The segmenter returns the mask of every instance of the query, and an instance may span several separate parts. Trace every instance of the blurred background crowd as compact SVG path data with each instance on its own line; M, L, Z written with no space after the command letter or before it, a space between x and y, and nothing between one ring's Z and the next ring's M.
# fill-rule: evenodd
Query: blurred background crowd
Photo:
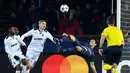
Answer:
M112 5L111 0L0 0L0 42L0 52L4 52L4 46L3 42L7 29L6 29L9 24L14 24L18 26L20 31L20 36L31 29L36 27L39 20L46 20L47 22L47 30L54 36L60 35L65 32L65 33L74 35L81 41L87 41L87 42L92 38L97 40L98 42L102 31L106 26L107 28L106 19L111 13ZM63 4L67 4L69 7L69 12L65 13L65 14L60 11L60 6ZM117 10L116 9L116 0L112 0L114 1L114 10ZM45 45L50 45L46 48L50 48L49 47L51 45L47 43L47 44ZM50 47L51 48L54 48L52 47L54 46ZM116 13L115 11L113 12Z
M0 16L0 22L2 27L0 28L2 33L2 29L5 30L5 26L9 24L15 24L19 27L20 31L20 34L22 34L31 29L35 27L40 19L45 19L47 22L47 29L51 34L56 35L60 35L64 32L68 33L66 34L81 35L97 35L101 34L102 30L106 27L107 27L106 20L107 16L109 16L111 12L111 0L0 0L0 9L1 7ZM64 14L59 10L61 4L67 4L69 7L69 12ZM117 4L113 4L115 5ZM113 6L115 7L117 6Z

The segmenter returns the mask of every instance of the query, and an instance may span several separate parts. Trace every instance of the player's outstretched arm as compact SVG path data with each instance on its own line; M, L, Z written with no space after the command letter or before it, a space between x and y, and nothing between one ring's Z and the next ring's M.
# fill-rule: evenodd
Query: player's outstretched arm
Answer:
M94 63L95 62L90 62L90 66L93 72L93 73L97 73Z
M105 40L105 36L103 34L100 39L99 50L99 54L102 56L103 49L102 48L103 45Z
M54 38L47 30L47 38L49 39L54 43L55 43L58 49L58 53L59 51L60 53L63 52L62 46L61 46L58 38Z
M128 36L127 41L130 42L130 37L129 39L130 31L128 31L125 35L127 38ZM124 45L124 44L123 43L123 45Z
M23 46L26 46L25 42L18 36L17 35L17 39L19 43Z
M24 40L25 37L28 37L33 35L33 33L34 29L31 30L27 32L21 36L21 40Z
M54 38L47 30L47 38L52 41L52 42L56 44L54 40Z
M128 32L124 35L127 36L130 34L130 31L126 31Z

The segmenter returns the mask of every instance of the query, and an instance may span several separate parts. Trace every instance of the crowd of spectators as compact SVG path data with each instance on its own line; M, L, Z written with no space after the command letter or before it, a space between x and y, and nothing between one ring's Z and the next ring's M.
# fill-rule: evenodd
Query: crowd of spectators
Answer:
M68 4L70 8L69 12L65 14L61 13L59 10L61 4L58 5L60 6L55 7L56 4L57 6L56 1L54 4L53 2L58 0L47 1L49 2L43 4L45 5L40 7L36 4L36 0L10 0L8 4L9 10L9 23L13 24L17 24L20 29L21 35L32 28L36 27L38 20L42 19L46 20L48 24L47 26L47 30L51 33L55 35L59 35L65 32L69 34L78 35L100 34L105 27L107 26L106 22L106 18L108 14L109 15L111 8L110 10L110 5L109 1L105 0L93 0L96 2L90 3L89 2L82 4L83 3L77 4L72 3ZM72 8L71 6L72 4Z

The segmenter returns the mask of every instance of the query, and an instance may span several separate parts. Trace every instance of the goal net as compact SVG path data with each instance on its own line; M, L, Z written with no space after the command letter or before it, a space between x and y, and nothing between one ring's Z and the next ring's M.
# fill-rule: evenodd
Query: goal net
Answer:
M125 45L123 49L121 61L128 60L130 61L130 42L127 41L127 38L129 37L130 39L130 36L128 36L126 37L125 34L129 31L130 31L130 0L117 0L117 27L119 27L123 32L124 36L125 36ZM130 73L130 67L127 65L125 65L121 67L121 71L118 73Z

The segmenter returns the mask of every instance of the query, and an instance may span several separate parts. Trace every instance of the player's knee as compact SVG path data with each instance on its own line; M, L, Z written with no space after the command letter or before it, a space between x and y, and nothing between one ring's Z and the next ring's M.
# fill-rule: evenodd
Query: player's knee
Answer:
M20 71L21 69L20 65L19 63L16 67L16 70Z
M69 35L71 40L74 41L75 41L75 37L73 35Z
M112 66L108 64L104 64L103 68L105 69L103 70L109 70L113 67Z
M25 65L27 64L27 60L26 59L22 59L22 64Z

